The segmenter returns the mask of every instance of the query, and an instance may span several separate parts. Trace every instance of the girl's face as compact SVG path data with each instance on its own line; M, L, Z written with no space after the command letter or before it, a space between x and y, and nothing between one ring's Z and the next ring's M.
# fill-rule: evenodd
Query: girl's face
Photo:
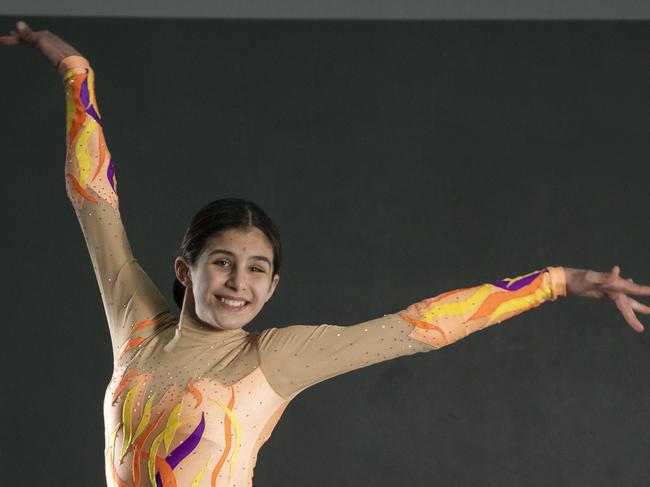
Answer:
M279 281L279 275L272 276L273 249L265 234L255 226L247 229L230 229L210 237L194 267L188 267L182 256L176 259L176 274L191 295L187 297L189 303L193 297L196 317L216 328L229 330L242 328L254 318L271 297Z

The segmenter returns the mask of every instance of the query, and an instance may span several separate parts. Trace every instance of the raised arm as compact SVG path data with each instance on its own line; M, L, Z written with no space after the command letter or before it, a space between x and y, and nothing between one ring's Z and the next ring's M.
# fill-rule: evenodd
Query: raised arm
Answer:
M57 36L47 31L33 31L24 23L19 22L11 36L0 37L1 45L21 44L37 48L46 59L56 66L64 84L66 107L66 146L65 179L67 195L75 211L83 232L101 294L116 359L140 344L158 328L173 319L163 296L133 256L121 219L117 189L115 163L106 143L103 124L95 91L95 74L87 59Z
M441 348L484 328L500 322L566 294L566 280L564 267L548 267L514 278L506 278L490 283L450 291L418 302L401 311L351 326L339 326L328 324L313 326L300 325L264 330L258 339L261 367L270 383L281 396L290 399L306 388L328 378L353 370L402 356Z
M95 91L95 75L87 60L80 56L70 56L63 59L58 66L65 87L67 121L66 128L66 142L67 152L65 168L66 190L84 234L99 286L113 342L114 356L117 357L140 344L154 329L156 320L168 320L168 306L163 296L133 256L120 216L114 160L107 146Z

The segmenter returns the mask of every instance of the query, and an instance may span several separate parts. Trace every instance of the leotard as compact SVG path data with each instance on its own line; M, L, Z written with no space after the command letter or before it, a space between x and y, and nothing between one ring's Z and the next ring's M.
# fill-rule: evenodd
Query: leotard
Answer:
M439 349L484 328L566 295L564 267L548 267L512 278L451 291L414 303L399 311L351 326L324 324L313 326L297 325L254 332L239 330L217 330L187 313L187 294L179 318L170 312L166 300L132 254L119 212L115 163L107 147L95 90L95 75L86 58L69 55L58 66L64 84L67 108L65 181L67 194L81 226L100 290L113 346L114 370L104 399L105 443L105 473L109 486L251 487L258 450L268 438L288 403L305 389L328 378L397 357Z

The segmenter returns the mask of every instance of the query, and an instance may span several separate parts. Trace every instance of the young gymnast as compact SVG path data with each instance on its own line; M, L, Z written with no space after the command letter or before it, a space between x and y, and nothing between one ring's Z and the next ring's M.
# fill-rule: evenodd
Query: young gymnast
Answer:
M628 295L650 295L650 288L620 277L617 265L609 273L550 266L516 277L445 292L381 317L351 326L293 326L250 332L243 330L272 296L279 282L281 246L277 228L255 203L235 198L217 200L205 206L193 217L182 244L182 252L175 262L174 296L181 310L180 319L172 314L164 297L134 258L120 217L115 166L104 136L103 123L95 91L95 74L86 58L50 31L33 32L24 22L17 22L17 30L0 38L0 45L24 45L37 48L57 68L63 80L67 110L65 178L67 194L81 225L99 286L113 343L114 371L104 401L106 479L110 486L203 486L238 487L251 486L257 452L269 436L288 403L306 388L330 377L401 356L438 349L489 326L562 296L611 297L635 332L644 331L634 312L650 313L650 309Z

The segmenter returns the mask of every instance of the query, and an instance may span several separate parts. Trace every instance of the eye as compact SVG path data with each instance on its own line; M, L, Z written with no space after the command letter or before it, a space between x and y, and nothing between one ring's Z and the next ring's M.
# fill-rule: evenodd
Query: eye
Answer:
M214 262L215 264L220 266L224 266L229 264L229 261L225 259L219 259Z
M256 271L257 272L265 272L265 270L259 267L255 266L254 266L252 267L251 268L251 269Z

